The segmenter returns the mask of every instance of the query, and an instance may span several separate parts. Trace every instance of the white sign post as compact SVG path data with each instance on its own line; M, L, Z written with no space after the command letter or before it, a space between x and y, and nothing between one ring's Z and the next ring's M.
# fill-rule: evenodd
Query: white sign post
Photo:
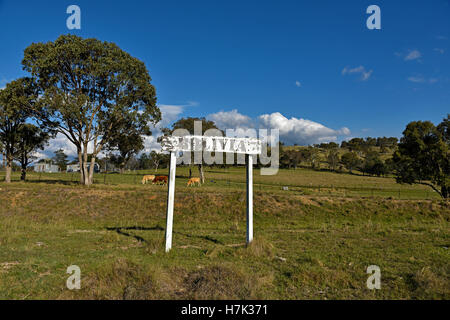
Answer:
M253 155L261 154L262 148L261 140L254 138L237 138L221 137L199 136L171 136L169 137L163 137L161 144L162 150L170 152L170 160L167 205L167 219L165 239L165 251L169 252L172 246L173 220L174 201L175 193L176 159L177 152L198 152L202 150L209 152L238 153L246 155L247 204L246 219L247 217L247 244L251 243L253 239Z

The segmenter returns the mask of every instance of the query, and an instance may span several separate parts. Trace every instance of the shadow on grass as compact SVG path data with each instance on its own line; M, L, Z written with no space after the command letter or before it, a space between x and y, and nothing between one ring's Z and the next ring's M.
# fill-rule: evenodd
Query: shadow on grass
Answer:
M163 231L166 229L158 225L154 227L143 227L139 226L127 227L106 227L106 230L111 231L116 231L118 234L126 236L135 238L137 241L147 243L148 241L143 238L143 237L126 232L126 231L130 230L143 231ZM174 231L173 233L185 236L189 238L197 238L213 242L217 244L223 244L217 239L213 238L209 236L203 236L191 235L186 233L178 232Z
M42 180L37 180L15 181L17 180L12 181L13 183L17 182L34 183L34 184L41 183L50 184L57 185L55 184L70 185L80 185L79 181L72 181L62 180L58 180L40 179Z

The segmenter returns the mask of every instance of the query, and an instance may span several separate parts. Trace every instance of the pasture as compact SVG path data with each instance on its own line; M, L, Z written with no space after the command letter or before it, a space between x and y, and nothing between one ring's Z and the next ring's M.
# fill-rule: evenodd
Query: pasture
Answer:
M143 174L156 174L152 171L95 175L95 185L89 188L77 185L78 175L69 173L51 174L29 173L27 182L19 182L19 176L15 173L12 185L0 184L0 298L9 299L301 299L450 299L450 206L425 186L398 185L393 179L307 170L282 170L275 176L259 176L259 170L254 171L254 226L255 240L249 247L245 247L245 168L206 168L206 184L199 187L187 187L188 168L177 168L174 220L173 249L166 255L163 248L167 186L141 185ZM66 287L66 268L77 264L81 269L81 290L70 291ZM369 290L366 285L368 265L378 265L381 269L381 290ZM158 170L157 175L167 174L167 170Z

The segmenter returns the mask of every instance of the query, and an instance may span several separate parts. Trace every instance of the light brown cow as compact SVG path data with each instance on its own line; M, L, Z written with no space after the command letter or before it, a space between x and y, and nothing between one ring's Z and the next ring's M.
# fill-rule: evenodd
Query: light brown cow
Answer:
M164 185L168 183L168 176L157 176L153 179L152 184L162 184Z
M153 182L154 178L155 180L155 175L145 175L142 180L142 184L146 184L147 181Z
M202 185L201 184L200 178L193 178L189 179L189 180L187 184L187 186L195 185L197 183L198 186Z

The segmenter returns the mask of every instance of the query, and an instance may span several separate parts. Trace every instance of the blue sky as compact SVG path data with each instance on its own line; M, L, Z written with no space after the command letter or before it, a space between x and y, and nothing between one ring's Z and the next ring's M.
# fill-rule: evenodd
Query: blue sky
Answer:
M24 1L0 0L0 35L2 42L0 53L0 87L10 80L26 74L20 69L23 51L30 43L52 41L62 34L72 33L85 37L93 37L118 44L122 49L145 62L157 90L158 102L164 109L166 124L181 116L205 116L215 119L224 126L255 124L265 116L266 122L286 130L286 140L293 142L310 143L329 138L338 140L358 136L399 136L408 122L415 120L430 120L438 124L450 111L450 4L448 0L421 1L261 1L240 0L215 1L78 1ZM66 7L74 3L82 9L81 30L68 30L66 26ZM381 9L381 30L368 30L366 26L366 7L376 3ZM309 127L320 133L304 140L301 135L308 134Z

